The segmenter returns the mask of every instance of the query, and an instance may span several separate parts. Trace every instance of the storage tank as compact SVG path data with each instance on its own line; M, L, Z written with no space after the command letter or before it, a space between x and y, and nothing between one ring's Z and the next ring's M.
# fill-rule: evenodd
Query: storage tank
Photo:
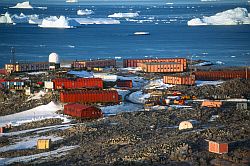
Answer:
M59 55L56 53L52 53L49 55L49 59L50 67L49 68L53 70L59 68L60 68L60 66Z

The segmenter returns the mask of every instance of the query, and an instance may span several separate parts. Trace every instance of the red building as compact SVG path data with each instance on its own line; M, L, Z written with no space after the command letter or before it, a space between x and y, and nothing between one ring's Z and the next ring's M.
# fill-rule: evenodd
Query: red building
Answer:
M193 75L189 75L185 76L164 76L163 78L163 82L166 84L183 85L194 85L195 83L195 76Z
M73 117L79 118L83 118L90 119L99 118L103 117L102 111L98 108L93 106L89 106L75 103L70 103L72 104L68 104L64 106L64 114L69 115Z

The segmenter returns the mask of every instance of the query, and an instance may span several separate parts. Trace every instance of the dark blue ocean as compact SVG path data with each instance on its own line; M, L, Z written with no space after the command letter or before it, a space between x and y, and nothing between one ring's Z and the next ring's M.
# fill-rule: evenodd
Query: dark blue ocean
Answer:
M47 61L49 53L54 52L59 54L61 61L80 59L111 58L118 57L127 58L160 57L182 57L207 60L219 64L229 66L250 65L250 25L226 26L199 26L191 27L187 26L187 21L195 17L210 16L222 11L239 7L244 7L250 12L250 5L242 4L204 5L200 4L184 5L151 5L135 6L127 5L121 6L117 5L103 6L105 5L85 6L74 5L62 6L50 5L46 10L38 9L9 9L8 6L1 5L0 1L0 13L3 14L8 11L11 15L16 14L20 15L21 11L24 15L38 14L40 18L51 16L58 16L62 15L71 18L79 17L94 18L107 18L108 15L121 12L139 12L139 17L127 19L123 18L119 19L120 24L104 25L82 25L81 27L70 29L63 29L41 28L36 25L22 23L14 25L0 24L0 67L9 62L11 58L10 48L15 46L16 58L19 61ZM94 14L86 16L77 16L77 9L89 9L94 11ZM133 32L144 31L151 33L149 35L133 35Z

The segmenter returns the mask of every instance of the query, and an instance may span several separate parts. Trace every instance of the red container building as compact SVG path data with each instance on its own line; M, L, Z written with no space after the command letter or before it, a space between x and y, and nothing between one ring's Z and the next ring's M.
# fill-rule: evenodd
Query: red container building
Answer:
M118 104L121 100L121 98L116 90L90 90L86 91L82 90L77 90L73 91L66 91L60 92L60 101L66 103L71 103L75 102L84 103L114 103Z
M72 67L75 68L81 69L88 68L98 68L111 67L115 67L116 65L116 60L114 59L102 59L98 60L85 60L75 61L72 63Z
M194 72L194 76L195 75L197 80L225 80L229 79L240 78L249 79L250 77L250 71L248 70L228 70L226 71L202 71Z
M84 105L75 103L70 103L72 104L66 104L64 107L64 114L69 115L73 117L80 118L82 118L91 119L104 117L103 116L101 109L97 108L98 107Z
M159 72L167 73L167 72L169 73L182 72L184 71L183 64L175 62L146 62L144 63L138 63L138 66L141 67L144 72L148 72L161 73Z
M160 58L158 59L152 58L150 59L124 59L123 62L123 67L138 67L139 62L140 63L144 63L159 62L170 62L181 63L183 66L183 70L186 70L187 68L187 59L185 58Z
M217 153L219 154L228 153L228 145L227 143L223 143L211 141L209 141L209 152Z
M133 86L133 84L132 80L117 80L116 84L117 82L117 87L130 88L134 87Z
M188 75L186 76L165 76L163 77L163 81L165 84L184 85L194 85L195 83L195 75Z
M78 78L73 80L64 78L58 78L53 80L54 85L54 89L102 89L103 87L103 82L101 78Z

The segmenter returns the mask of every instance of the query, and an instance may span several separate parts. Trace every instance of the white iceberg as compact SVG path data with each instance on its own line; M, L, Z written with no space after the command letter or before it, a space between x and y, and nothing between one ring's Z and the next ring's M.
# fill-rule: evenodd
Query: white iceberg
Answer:
M113 14L108 16L108 17L113 18L130 18L137 17L140 15L137 13L115 13Z
M198 18L195 18L187 22L188 26L193 26L212 25L237 25L246 24L250 24L250 15L247 10L246 8L242 8L238 7L239 8L232 9L222 12L216 14L216 15L208 17L204 16L203 17L202 19Z
M13 24L13 21L9 13L7 11L4 15L0 16L0 23L9 24Z
M95 13L91 10L87 9L83 10L79 10L77 11L77 15L89 15Z
M26 9L30 9L34 8L30 5L29 1L24 1L26 2L18 3L14 6L9 8L13 8Z
M134 32L134 35L150 35L150 33L148 32Z
M118 20L107 18L72 18L81 24L120 24L120 21Z
M48 17L42 20L42 22L39 26L38 24L39 27L48 28L74 28L78 26L80 26L80 24L78 22L73 19L69 19L64 16L60 16L59 18L55 16L51 16L49 17Z
M67 3L74 3L78 2L78 0L66 0Z

